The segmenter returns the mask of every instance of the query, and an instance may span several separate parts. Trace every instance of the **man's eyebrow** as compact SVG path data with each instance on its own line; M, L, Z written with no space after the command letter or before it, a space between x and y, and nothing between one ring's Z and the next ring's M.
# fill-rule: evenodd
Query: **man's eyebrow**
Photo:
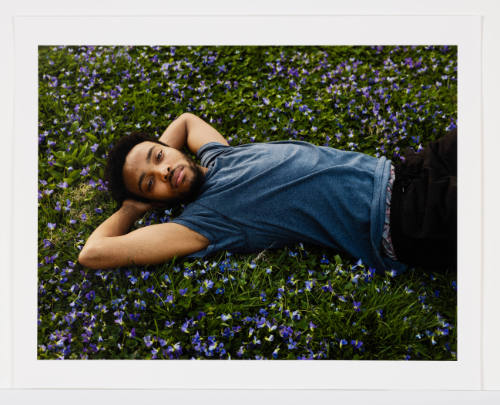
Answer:
M138 187L141 192L142 192L142 182L145 176L145 173L142 173L139 179L138 183ZM149 163L151 159L151 155L155 145L153 145L149 150L146 157L146 162Z
M146 158L147 163L151 162L150 161L152 152L155 146L154 144L149 150Z

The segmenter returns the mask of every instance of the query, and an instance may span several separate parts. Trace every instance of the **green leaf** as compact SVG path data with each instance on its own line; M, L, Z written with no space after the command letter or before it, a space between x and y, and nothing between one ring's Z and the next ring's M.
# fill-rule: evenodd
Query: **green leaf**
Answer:
M86 133L85 135L86 135L88 139L92 141L94 143L98 143L98 139L94 134L90 133Z

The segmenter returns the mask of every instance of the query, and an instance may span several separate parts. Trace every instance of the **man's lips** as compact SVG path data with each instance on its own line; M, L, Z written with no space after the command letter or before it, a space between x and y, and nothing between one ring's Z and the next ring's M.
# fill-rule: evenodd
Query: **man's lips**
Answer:
M181 167L177 167L172 174L171 182L172 186L176 188L181 184L183 180L185 175L184 168L182 165Z

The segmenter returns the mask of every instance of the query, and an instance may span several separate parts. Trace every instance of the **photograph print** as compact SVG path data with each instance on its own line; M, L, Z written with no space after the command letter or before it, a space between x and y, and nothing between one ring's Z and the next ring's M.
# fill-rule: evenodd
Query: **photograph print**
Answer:
M46 45L38 47L38 360L73 359L210 360L457 360L457 45L397 46L134 46Z

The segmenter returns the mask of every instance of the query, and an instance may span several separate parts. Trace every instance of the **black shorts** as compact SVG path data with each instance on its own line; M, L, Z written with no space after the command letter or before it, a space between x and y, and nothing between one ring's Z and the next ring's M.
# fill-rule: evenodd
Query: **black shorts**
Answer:
M455 128L441 138L428 144L423 150L417 153L410 150L404 155L405 161L395 164L396 174L391 201L390 228L393 245L398 260L409 265L434 270L456 269L457 263L457 133Z

